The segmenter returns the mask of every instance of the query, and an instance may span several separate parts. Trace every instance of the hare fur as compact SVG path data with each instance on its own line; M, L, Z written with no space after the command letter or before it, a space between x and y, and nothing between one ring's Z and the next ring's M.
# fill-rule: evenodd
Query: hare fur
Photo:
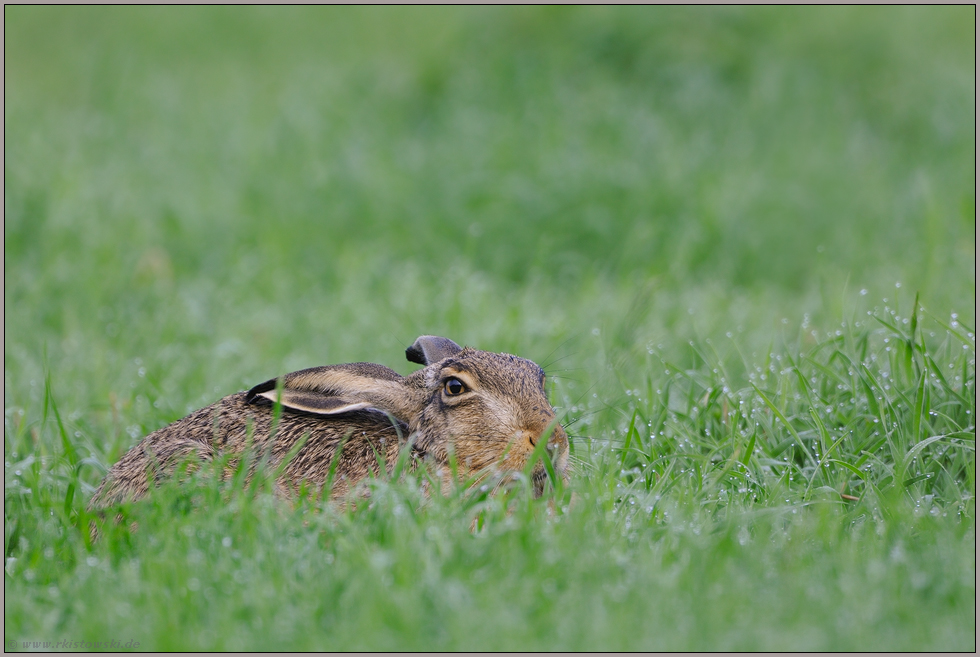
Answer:
M284 458L298 447L276 480L276 493L286 498L294 496L303 484L336 499L348 494L364 477L381 475L378 455L390 470L405 443L410 441L413 465L429 460L448 478L450 458L454 453L459 477L523 470L540 439L548 440L546 449L558 476L566 476L569 440L545 394L545 372L534 362L512 355L465 348L446 338L422 335L405 353L409 360L426 366L405 377L384 366L371 363L355 363L318 367L294 372L230 396L150 434L114 464L89 503L93 509L145 496L160 478L170 476L178 464L189 459L211 460L219 455L230 455L232 463L249 453L264 458L271 468L280 468ZM540 461L530 473L536 489L540 490L547 475ZM275 402L281 404L281 414L273 432ZM332 489L322 492L333 467Z

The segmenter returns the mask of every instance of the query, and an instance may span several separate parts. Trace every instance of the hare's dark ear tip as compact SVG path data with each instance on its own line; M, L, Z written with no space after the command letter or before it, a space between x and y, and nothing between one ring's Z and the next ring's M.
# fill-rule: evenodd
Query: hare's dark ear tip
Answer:
M272 379L257 385L250 389L246 394L246 403L251 404L263 393L276 388L277 382L277 378Z
M405 354L408 361L426 366L425 356L423 352L414 344L405 350Z

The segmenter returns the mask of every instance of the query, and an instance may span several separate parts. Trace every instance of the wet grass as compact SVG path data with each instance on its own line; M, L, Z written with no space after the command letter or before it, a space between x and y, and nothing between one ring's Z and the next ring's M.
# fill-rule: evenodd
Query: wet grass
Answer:
M5 642L18 651L29 641L115 641L157 650L975 650L975 9L531 10L69 9L5 8ZM262 481L247 489L200 474L119 511L93 544L85 504L108 466L143 435L222 396L301 366L367 360L408 372L402 350L423 332L535 359L549 371L552 399L573 438L574 472L568 485L536 501L519 489L495 498L462 490L424 501L415 475L376 482L370 506L275 503Z

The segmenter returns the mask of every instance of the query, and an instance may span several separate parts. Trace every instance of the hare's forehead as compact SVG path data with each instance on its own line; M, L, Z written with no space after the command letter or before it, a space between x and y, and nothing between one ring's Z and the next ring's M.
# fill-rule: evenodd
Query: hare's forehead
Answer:
M433 382L436 384L447 376L459 375L467 378L482 388L506 392L515 390L540 390L545 374L541 367L532 361L512 355L489 352L473 352L461 357L448 359L435 368Z

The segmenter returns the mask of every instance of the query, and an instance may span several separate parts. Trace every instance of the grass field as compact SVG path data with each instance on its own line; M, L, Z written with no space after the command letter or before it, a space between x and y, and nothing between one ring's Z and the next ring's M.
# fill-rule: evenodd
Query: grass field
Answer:
M975 8L132 8L77 8L5 6L4 355L4 637L7 650L90 648L175 650L976 650L975 375ZM287 371L336 362L373 361L407 374L403 349L424 332L534 359L550 373L552 399L573 439L574 471L566 487L534 500L519 489L494 498L459 490L426 501L416 476L375 483L370 507L277 503L262 480L243 490L201 474L184 485L166 484L91 542L86 503L108 467L143 435L213 401Z

